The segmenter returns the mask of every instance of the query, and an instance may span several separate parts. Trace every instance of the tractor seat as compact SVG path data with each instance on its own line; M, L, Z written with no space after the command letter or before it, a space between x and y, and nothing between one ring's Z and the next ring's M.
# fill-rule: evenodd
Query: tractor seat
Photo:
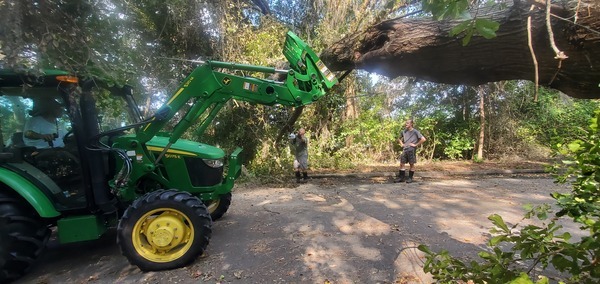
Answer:
M33 152L37 149L34 147L26 145L23 139L23 132L16 132L12 134L7 146L6 146L5 150L13 154L13 159L12 157L11 162L22 162L24 159L28 161L32 152Z
M23 132L16 132L12 134L8 147L24 147L25 145L25 143L23 137Z

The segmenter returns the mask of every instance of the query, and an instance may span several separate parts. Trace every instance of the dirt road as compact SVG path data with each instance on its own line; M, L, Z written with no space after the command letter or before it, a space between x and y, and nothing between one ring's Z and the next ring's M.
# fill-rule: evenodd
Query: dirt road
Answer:
M419 269L423 259L414 246L425 243L435 250L447 248L455 255L475 257L486 241L491 223L486 219L490 214L499 213L509 224L519 221L523 214L522 204L553 203L548 193L569 190L568 186L554 184L552 178L541 176L525 177L493 177L443 180L421 179L411 184L393 184L387 178L373 179L317 179L294 188L256 187L237 186L234 191L234 200L229 212L213 225L213 236L206 255L188 267L169 271L144 273L127 263L115 243L115 233L111 232L100 240L77 245L59 245L53 242L37 266L24 278L16 283L426 283L432 280Z

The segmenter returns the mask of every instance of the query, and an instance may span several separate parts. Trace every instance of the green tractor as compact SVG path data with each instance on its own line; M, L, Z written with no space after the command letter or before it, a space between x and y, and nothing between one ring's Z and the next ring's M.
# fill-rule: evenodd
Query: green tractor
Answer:
M150 118L143 118L129 87L107 87L126 107L130 123L113 122L102 120L94 95L100 83L93 80L84 80L63 71L47 70L39 75L0 69L0 182L0 282L12 281L23 275L43 251L54 227L60 244L98 239L111 227L116 227L118 245L129 262L145 271L171 269L187 265L204 252L210 240L212 222L225 214L231 203L233 185L241 170L240 147L226 157L224 151L216 147L180 138L189 127L198 125L197 133L203 133L223 106L231 99L267 105L303 106L315 102L337 83L337 79L307 45L290 31L287 35L283 51L290 64L290 70L214 61L202 62L182 83L176 92ZM28 128L27 120L43 107L55 103L59 104L63 114L49 122L53 129L48 133L39 133ZM244 71L278 75L285 78L279 81L243 76Z

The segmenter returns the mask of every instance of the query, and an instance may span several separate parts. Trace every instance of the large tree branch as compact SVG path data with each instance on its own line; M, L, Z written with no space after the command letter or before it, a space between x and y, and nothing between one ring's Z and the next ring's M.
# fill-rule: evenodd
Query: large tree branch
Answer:
M538 62L540 84L557 89L572 97L583 98L600 98L600 5L594 0L582 0L578 11L576 24L571 21L575 15L573 7L552 6L552 27L555 43L568 57L559 64L551 45L545 22L545 1L535 0L515 1L515 5L506 10L490 13L487 17L500 22L500 28L497 32L497 37L489 40L479 36L473 37L467 46L462 46L462 39L449 36L449 31L458 23L454 21L438 21L419 19L397 19L381 22L361 32L347 36L322 52L321 57L332 70L362 69L392 77L409 76L440 83L476 85L496 81L522 79L534 81L536 72L528 45L527 18L531 16L532 42ZM532 3L537 6L530 12Z

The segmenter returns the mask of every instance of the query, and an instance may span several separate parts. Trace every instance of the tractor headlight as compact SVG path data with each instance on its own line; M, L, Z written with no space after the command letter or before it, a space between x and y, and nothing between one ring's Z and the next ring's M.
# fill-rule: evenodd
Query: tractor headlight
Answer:
M223 167L223 159L203 159L204 163L210 167L213 168L218 168Z

